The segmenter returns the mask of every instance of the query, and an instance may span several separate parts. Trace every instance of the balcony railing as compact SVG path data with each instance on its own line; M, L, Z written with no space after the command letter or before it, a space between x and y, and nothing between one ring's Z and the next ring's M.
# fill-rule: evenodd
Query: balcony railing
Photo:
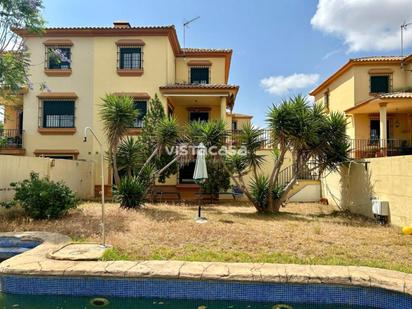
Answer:
M22 137L19 129L0 129L0 148L22 148Z
M237 148L238 148L242 145L241 138L241 130L228 130L227 133L226 145L230 147L231 146ZM268 149L272 148L272 141L270 131L269 129L263 129L260 137L261 143L261 149Z
M381 139L352 139L351 142L350 153L350 157L355 159L370 158L391 156L412 155L412 141L403 139L386 139L388 140Z

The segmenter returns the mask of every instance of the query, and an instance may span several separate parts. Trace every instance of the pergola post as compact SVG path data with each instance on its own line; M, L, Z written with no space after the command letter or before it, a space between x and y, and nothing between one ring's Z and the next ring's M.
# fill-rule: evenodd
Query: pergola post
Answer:
M380 124L380 147L382 151L382 155L385 156L387 155L387 103L381 103L379 104Z

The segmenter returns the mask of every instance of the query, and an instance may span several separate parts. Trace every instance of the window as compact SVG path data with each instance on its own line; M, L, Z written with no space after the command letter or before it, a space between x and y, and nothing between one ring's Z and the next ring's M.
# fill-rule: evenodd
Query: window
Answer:
M237 130L238 129L237 126L237 121L232 121L232 130Z
M196 121L207 122L209 118L209 113L207 112L190 112L190 121Z
M324 94L324 106L328 111L329 109L329 90L327 90Z
M371 75L370 78L370 93L386 93L390 92L390 76L388 75Z
M46 65L47 69L56 70L67 70L71 69L71 48L69 47L46 47Z
M75 110L75 105L74 101L68 100L61 100L57 101L51 100L44 100L43 103L42 124L43 128L74 128Z
M143 126L143 120L146 115L147 111L147 102L145 101L134 101L135 108L138 112L138 115L135 120L134 123L133 127L136 128L142 128Z
M191 68L190 69L190 83L193 84L209 84L209 68L203 68L193 67Z
M139 47L119 47L119 51L118 68L122 70L128 70L141 69L142 67L142 55L141 48Z

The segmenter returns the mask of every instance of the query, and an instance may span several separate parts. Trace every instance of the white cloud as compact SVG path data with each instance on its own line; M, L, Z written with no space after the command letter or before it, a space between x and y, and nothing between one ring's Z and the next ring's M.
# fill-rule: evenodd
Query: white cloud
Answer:
M312 105L315 103L315 97L310 95L308 95L305 97L307 102Z
M303 73L297 74L286 76L272 76L264 78L260 81L260 85L268 92L275 95L281 95L286 93L292 90L303 89L308 87L316 83L319 79L319 74L301 74Z
M400 46L400 25L404 22L412 22L412 0L319 0L317 10L311 21L312 26L316 29L342 38L347 46L349 52L366 51L378 51L399 50ZM410 26L408 31L405 31L405 47L412 46L412 26Z

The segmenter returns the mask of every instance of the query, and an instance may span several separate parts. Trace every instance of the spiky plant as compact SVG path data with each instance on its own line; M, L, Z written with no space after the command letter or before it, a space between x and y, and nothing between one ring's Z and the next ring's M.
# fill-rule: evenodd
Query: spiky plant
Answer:
M265 141L262 138L264 130L256 127L250 124L246 124L241 130L240 137L241 146L246 147L246 153L245 158L247 163L252 169L254 177L257 178L257 170L261 167L265 160L265 155L258 154L258 150L262 149Z
M139 139L128 136L122 140L118 148L117 155L117 160L118 168L119 172L123 172L127 174L128 177L131 177L138 167L142 165L142 159L140 150L142 146Z
M103 104L101 105L100 114L103 123L103 127L109 146L109 156L112 160L115 184L120 184L120 179L118 171L116 154L119 143L126 134L129 128L133 127L133 123L138 114L137 110L134 107L133 98L126 96L118 96L111 94L107 94L103 99L102 97Z

